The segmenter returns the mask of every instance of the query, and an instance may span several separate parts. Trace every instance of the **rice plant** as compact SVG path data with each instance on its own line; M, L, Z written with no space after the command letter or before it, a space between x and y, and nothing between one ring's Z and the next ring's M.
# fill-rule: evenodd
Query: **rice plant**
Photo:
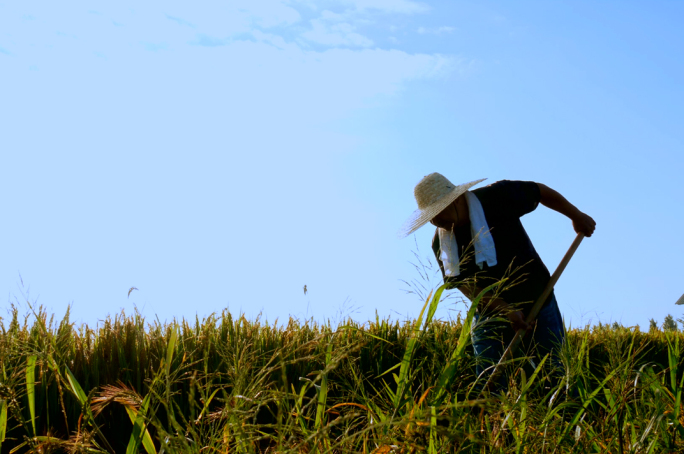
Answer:
M534 368L518 360L509 372L507 392L495 395L477 393L469 327L478 299L463 320L445 321L433 319L443 288L424 296L424 307L417 320L402 323L378 317L362 325L349 319L337 325L290 319L286 325L272 325L223 312L195 321L149 322L138 314L115 314L94 328L72 324L68 312L60 322L40 308L30 317L21 318L14 306L0 324L0 453L9 453L255 453L457 453L655 453L684 451L682 388L684 384L682 332L603 326L570 329L560 355L565 365L562 381L551 379L559 372L544 358Z

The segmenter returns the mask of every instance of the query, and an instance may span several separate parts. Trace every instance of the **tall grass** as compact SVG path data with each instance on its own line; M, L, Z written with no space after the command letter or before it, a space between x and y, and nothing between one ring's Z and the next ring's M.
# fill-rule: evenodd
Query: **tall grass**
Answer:
M437 321L433 318L440 294L428 295L420 319L403 323L378 318L362 325L349 320L337 326L292 320L282 327L232 316L228 311L201 320L147 323L139 314L111 316L95 329L71 324L68 314L59 322L40 308L31 318L20 318L15 308L0 323L0 452L181 453L342 453L437 452L508 453L655 453L684 451L682 333L655 330L645 333L633 328L599 326L571 330L561 353L565 366L564 379L554 386L551 360L537 358L537 368L520 363L509 371L507 394L477 398L474 367L468 333L469 317L462 321Z

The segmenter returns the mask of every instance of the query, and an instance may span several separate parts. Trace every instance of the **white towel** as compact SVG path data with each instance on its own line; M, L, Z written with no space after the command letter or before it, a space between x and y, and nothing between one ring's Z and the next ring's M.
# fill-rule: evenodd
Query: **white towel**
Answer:
M482 269L484 262L490 267L497 265L495 246L480 201L471 191L465 193L469 211L472 238L474 239L475 257L476 264ZM446 277L454 277L460 275L458 246L453 231L448 231L439 227L438 231L440 243L440 259L443 263Z

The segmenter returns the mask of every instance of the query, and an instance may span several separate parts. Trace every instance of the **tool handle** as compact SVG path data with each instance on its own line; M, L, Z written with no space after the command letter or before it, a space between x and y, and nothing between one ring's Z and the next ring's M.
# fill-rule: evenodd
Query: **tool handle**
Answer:
M584 234L578 233L575 239L551 277L544 290L528 315L526 320L528 324L535 320L544 303L552 291L559 278L582 241L584 237Z
M544 290L536 302L526 319L527 324L533 323L559 278L582 241L585 235L579 232L575 239L551 277ZM520 329L515 334L513 339L504 353L501 359L490 376L485 385L484 389L488 389L501 372L502 364L510 360L517 349L520 343L527 332L525 329Z

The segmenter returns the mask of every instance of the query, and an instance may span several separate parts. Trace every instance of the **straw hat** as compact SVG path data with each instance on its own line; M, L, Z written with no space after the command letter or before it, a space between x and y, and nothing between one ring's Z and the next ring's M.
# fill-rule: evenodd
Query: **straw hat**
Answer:
M473 186L485 180L481 179L464 184L459 185L455 185L442 175L438 173L433 173L424 177L416 186L414 190L415 197L418 204L418 208L403 225L398 234L402 238L407 236L421 227L431 220L460 196Z

